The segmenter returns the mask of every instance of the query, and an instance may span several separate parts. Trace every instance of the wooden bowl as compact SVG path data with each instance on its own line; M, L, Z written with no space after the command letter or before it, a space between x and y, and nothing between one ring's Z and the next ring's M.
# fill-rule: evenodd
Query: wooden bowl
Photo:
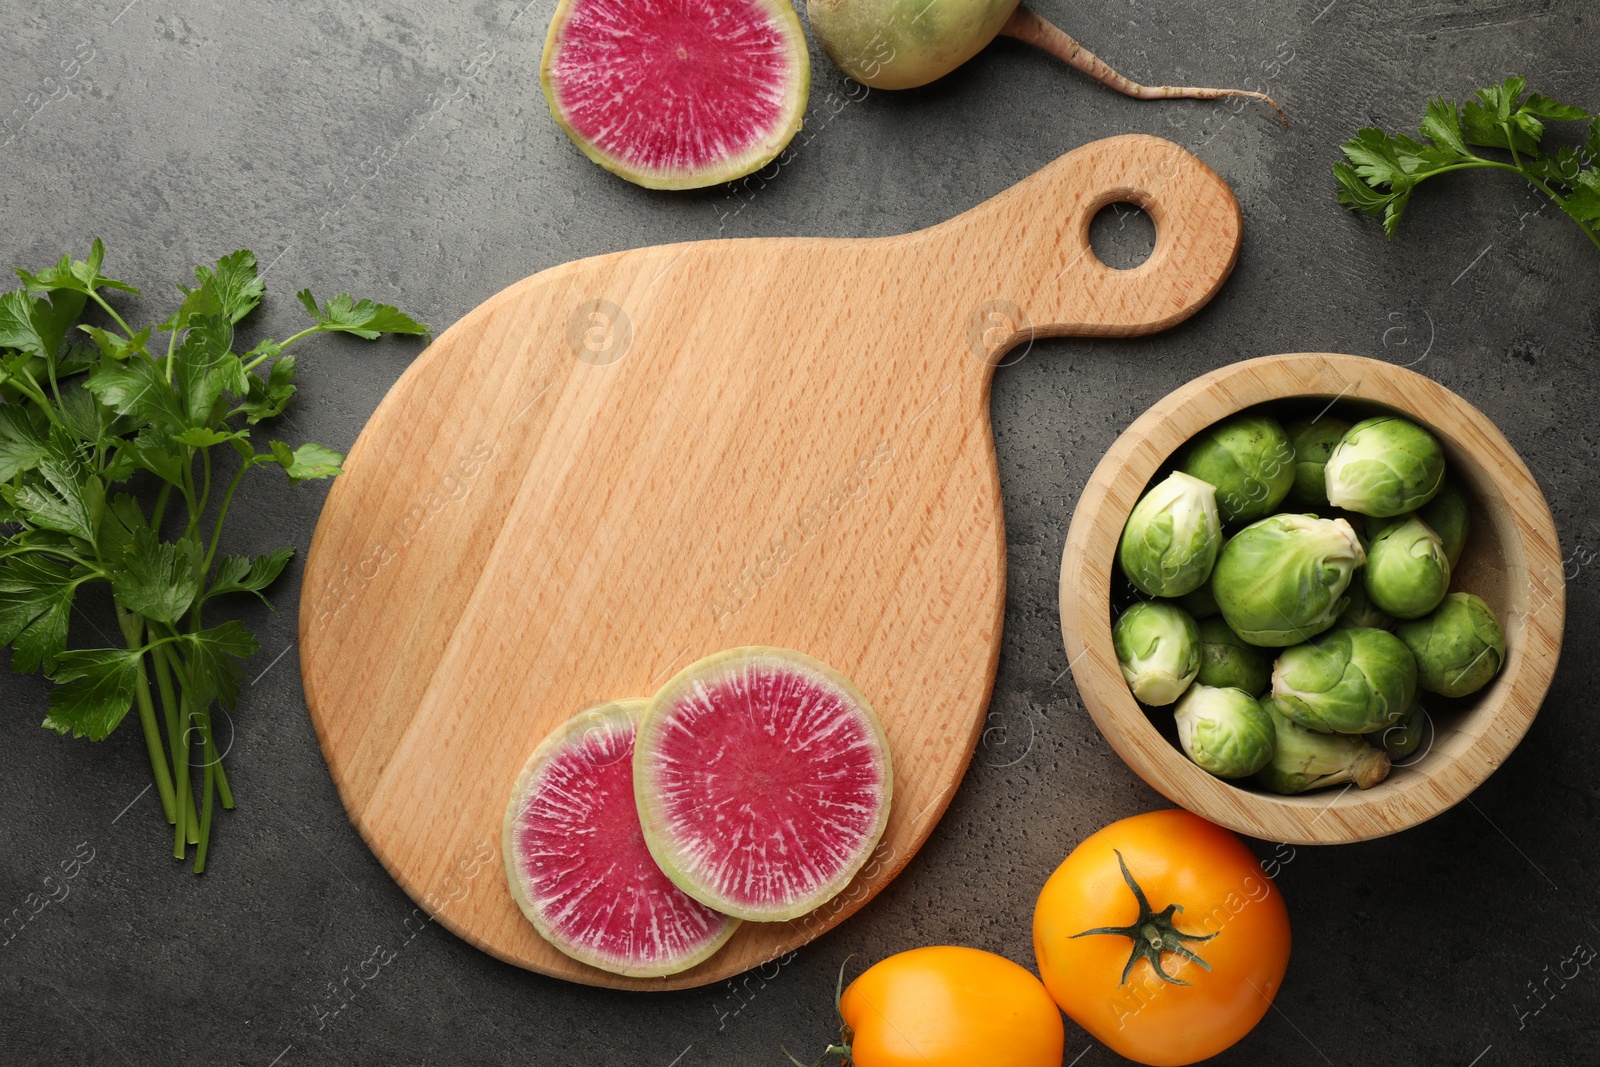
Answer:
M1343 843L1376 838L1414 826L1458 803L1501 764L1528 730L1550 685L1558 661L1566 596L1559 541L1549 509L1534 479L1510 444L1485 415L1452 391L1417 373L1372 359L1328 353L1273 355L1233 364L1196 379L1160 400L1117 439L1086 484L1070 527L1061 568L1060 606L1066 652L1083 702L1114 749L1144 780L1172 801L1212 821L1260 839L1301 844ZM1432 429L1444 446L1450 471L1470 499L1471 531L1451 587L1483 596L1503 624L1508 650L1505 666L1489 687L1455 702L1424 694L1434 732L1425 754L1401 761L1384 782L1365 791L1346 786L1287 798L1217 779L1193 764L1152 719L1171 720L1170 708L1147 712L1134 700L1119 670L1111 639L1111 596L1115 551L1128 515L1157 471L1187 440L1217 420L1258 404L1297 399L1337 404L1346 412L1399 413Z

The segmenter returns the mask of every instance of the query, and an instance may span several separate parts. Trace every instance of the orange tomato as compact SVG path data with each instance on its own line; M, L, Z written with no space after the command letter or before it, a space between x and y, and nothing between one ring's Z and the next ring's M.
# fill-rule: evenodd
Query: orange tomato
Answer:
M1065 1031L1059 1009L1038 979L1028 970L998 955L971 948L939 946L916 949L892 956L867 969L845 989L839 1003L840 1015L853 1034L847 1055L855 1067L1061 1067Z
M1283 898L1239 837L1184 810L1166 810L1123 819L1096 832L1075 849L1045 883L1035 910L1034 935L1036 957L1046 988L1069 1017L1121 1056L1152 1067L1178 1067L1214 1056L1241 1039L1264 1016L1281 984L1290 952L1290 928Z

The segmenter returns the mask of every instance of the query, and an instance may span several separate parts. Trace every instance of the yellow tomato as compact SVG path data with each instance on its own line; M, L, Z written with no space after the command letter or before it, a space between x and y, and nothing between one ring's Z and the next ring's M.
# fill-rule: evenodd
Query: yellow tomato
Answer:
M1282 982L1290 949L1289 921L1283 899L1239 837L1186 811L1167 810L1120 820L1091 835L1068 856L1043 887L1033 920L1036 957L1046 988L1069 1017L1120 1055L1152 1067L1180 1067L1216 1055L1248 1034L1268 1009Z
M1038 979L1028 970L998 955L971 948L942 946L917 949L894 955L868 969L846 988L840 1000L840 1013L853 1035L848 1055L855 1067L1061 1067L1065 1031L1059 1009Z

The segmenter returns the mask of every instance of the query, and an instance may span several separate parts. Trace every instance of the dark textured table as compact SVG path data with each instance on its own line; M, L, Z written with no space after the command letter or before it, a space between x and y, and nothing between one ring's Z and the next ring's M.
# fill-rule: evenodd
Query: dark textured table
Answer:
M715 236L892 234L929 225L978 203L1073 147L1116 132L1151 131L1190 147L1234 186L1247 224L1236 274L1210 306L1178 329L1142 340L1044 342L996 376L992 401L1010 551L1006 630L988 734L944 821L901 877L864 911L787 962L716 987L664 995L623 994L567 984L502 965L415 914L345 819L307 718L294 649L298 562L275 591L281 614L246 613L262 643L237 712L221 726L240 806L217 821L209 871L198 879L173 860L136 724L95 745L40 730L46 688L38 676L0 676L0 907L31 915L0 947L0 1064L779 1064L779 1045L813 1054L831 1033L833 976L849 953L865 961L929 942L981 946L1030 966L1034 894L1061 858L1095 827L1165 803L1122 764L1091 724L1067 674L1056 607L1059 554L1078 491L1107 445L1148 404L1204 370L1276 351L1341 350L1415 366L1483 408L1521 451L1549 499L1569 562L1567 651L1542 714L1509 763L1460 807L1402 836L1344 848L1257 847L1277 860L1296 935L1290 970L1273 1012L1218 1064L1593 1064L1599 1058L1600 966L1563 964L1600 941L1591 899L1600 869L1597 605L1600 251L1512 175L1451 175L1418 193L1396 241L1336 206L1329 164L1358 125L1413 128L1431 94L1460 97L1513 71L1554 97L1600 108L1600 11L1580 0L1150 4L1040 1L1040 9L1136 79L1265 85L1292 113L1285 132L1264 108L1126 101L1017 43L1003 41L933 88L864 95L814 52L811 110L790 164L744 193L653 194L617 180L586 161L550 120L535 74L553 0L445 5L412 0L259 4L7 0L0 84L0 261L36 269L103 235L111 274L146 288L135 310L159 319L191 265L248 246L270 267L266 305L244 326L247 341L300 328L294 289L350 290L400 305L440 329L507 283L565 260L633 246ZM301 392L281 434L345 449L420 344L317 337L301 352ZM325 488L260 477L241 497L233 551L308 544ZM1149 224L1110 216L1100 226L1110 257L1139 255ZM1119 1061L1069 1022L1066 1061L1085 1067ZM46 877L89 854L58 900L31 914Z

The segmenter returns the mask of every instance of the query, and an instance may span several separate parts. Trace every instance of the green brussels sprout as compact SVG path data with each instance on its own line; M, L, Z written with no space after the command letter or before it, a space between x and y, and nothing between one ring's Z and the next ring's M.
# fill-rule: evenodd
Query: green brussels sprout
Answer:
M1420 700L1416 700L1406 712L1390 726L1363 735L1374 745L1383 749L1392 761L1401 760L1411 755L1419 747L1428 724L1428 718Z
M1255 781L1271 792L1292 795L1330 786L1352 783L1363 789L1372 787L1387 777L1390 767L1389 756L1360 737L1311 731L1286 717L1277 701L1269 697L1259 702L1276 729L1273 756L1256 775Z
M1481 598L1469 593L1449 593L1433 613L1421 619L1400 623L1396 634L1416 659L1421 689L1449 697L1462 697L1478 691L1498 673L1506 657L1506 644L1503 632L1492 610Z
M1415 510L1433 498L1443 484L1445 463L1442 447L1432 433L1410 421L1392 416L1383 416L1360 421L1347 432L1334 449L1325 467L1325 490L1330 505L1381 519Z
M1224 618L1237 635L1256 646L1281 647L1300 643L1329 628L1349 603L1344 594L1356 569L1366 561L1357 535L1346 521L1321 519L1307 515L1280 514L1260 521L1240 531L1226 543L1214 569L1211 586Z
M1196 620L1206 619L1218 615L1220 610L1209 582L1178 598L1177 602Z
M1118 559L1124 573L1139 591L1151 596L1181 596L1201 586L1209 578L1221 541L1221 529L1213 485L1176 471L1146 493L1131 511L1120 541Z
M1366 628L1392 629L1395 623L1394 618L1373 605L1366 592L1364 575L1360 575L1352 580L1346 591L1349 606L1340 614L1332 629L1339 629L1359 627Z
M1279 656L1272 676L1272 695L1282 713L1303 726L1319 732L1365 734L1391 725L1415 700L1418 682L1418 665L1408 648L1396 635L1372 627L1335 630L1307 643L1284 650Z
M1428 525L1414 514L1400 522L1387 526L1370 544L1364 575L1364 589L1372 604L1380 610L1401 619L1415 619L1427 614L1439 605L1449 587L1451 568L1442 539Z
M1432 528L1441 538L1451 567L1456 567L1466 543L1470 527L1469 507L1465 495L1455 483L1447 480L1439 492L1417 512L1418 516Z
M1197 681L1206 687L1240 689L1252 695L1258 695L1266 691L1271 681L1271 660L1262 650L1247 643L1230 629L1225 620L1214 616L1198 624L1201 660Z
M1440 536L1452 570L1457 565L1467 539L1470 521L1466 498L1454 482L1447 480L1435 497L1414 513ZM1368 538L1375 538L1385 529L1404 520L1406 515L1380 519L1370 519L1367 524Z
M1350 428L1350 423L1334 417L1320 416L1312 419L1303 419L1289 425L1286 430L1295 454L1295 473L1292 487L1287 499L1293 506L1314 510L1329 506L1325 485L1324 468L1334 448Z
M1185 753L1201 768L1219 778L1239 778L1255 773L1271 758L1275 742L1275 731L1272 721L1252 694L1236 688L1221 688L1195 684L1190 686L1175 708L1179 742Z
M1197 675L1200 664L1198 629L1194 621L1181 609L1171 603L1150 601L1133 604L1117 620L1113 628L1113 643L1123 675L1136 698L1146 705L1163 706L1176 701Z
M1288 493L1295 479L1295 452L1282 426L1269 416L1239 415L1208 428L1189 442L1178 469L1216 487L1218 510L1224 523L1250 522L1272 514Z

